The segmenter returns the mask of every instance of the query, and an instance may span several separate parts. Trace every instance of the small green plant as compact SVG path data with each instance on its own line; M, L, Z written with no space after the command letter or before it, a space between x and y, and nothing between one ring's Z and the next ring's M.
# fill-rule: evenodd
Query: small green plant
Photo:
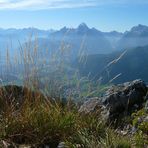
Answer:
M132 113L133 121L133 126L137 127L139 130L143 131L143 132L148 134L148 124L147 120L146 122L145 119L147 116L147 111L146 113L145 109L141 109L141 110L133 114Z
M145 119L147 116L147 111L146 113L145 109L142 109L137 112L132 114L133 122L132 122L134 127L137 128L137 131L134 136L135 145L138 147L145 147L145 145L148 145L148 139L147 141L148 137L148 124L147 120L146 122Z
M141 148L145 146L144 137L142 136L144 136L142 131L138 131L135 135L134 138L135 138L134 142L135 140L135 146Z

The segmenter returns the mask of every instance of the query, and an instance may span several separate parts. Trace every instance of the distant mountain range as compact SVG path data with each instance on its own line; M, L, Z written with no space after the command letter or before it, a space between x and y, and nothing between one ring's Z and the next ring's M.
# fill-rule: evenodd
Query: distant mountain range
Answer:
M35 37L48 38L49 34L50 33L54 30L41 30L34 28L29 28L19 29L12 28L8 29L0 29L0 55L2 56L6 55L7 48L9 50L10 54L15 54L15 52L18 52L18 48L20 47L20 44L24 44L25 42L29 42L29 41L34 39Z
M139 46L143 46L148 45L148 26L140 25L134 27L129 31L125 32L122 37L117 44L116 48L119 49L124 49L131 48Z
M110 42L109 41L104 35L103 33L94 28L88 28L88 26L86 24L82 23L76 29L72 28L67 28L65 27L58 31L51 34L50 35L50 39L51 39L55 42L59 42L63 41L65 43L69 44L70 48L71 51L73 55L77 55L82 53L85 54L89 54L104 53L108 53L112 51L113 51L113 49Z
M89 76L90 79L95 80L101 80L101 82L106 83L120 83L128 81L131 81L135 79L141 79L148 83L148 46L143 46L145 47L138 47L123 51L111 53L112 54L99 54L91 55L87 56L87 60L78 63L76 60L75 66L79 69L81 76Z
M108 32L103 32L98 30L94 28L89 28L85 23L81 23L77 28L71 28L63 27L62 29L58 30L42 30L34 28L18 29L0 29L0 52L4 52L7 47L15 49L19 47L19 41L22 45L23 44L29 40L31 35L33 36L32 38L32 42L33 42L35 35L37 39L38 37L38 42L40 42L39 46L43 51L43 48L48 48L51 50L55 50L60 48L61 44L70 49L72 55L87 54L105 54L125 49L148 45L148 27L143 25L139 25L134 27L129 31L124 32L126 33L121 33L116 31ZM44 44L41 43L43 42Z
M61 56L65 56L64 59L69 58L73 62L73 66L79 69L81 76L88 76L92 79L96 80L101 78L103 83L111 82L118 83L133 80L137 78L141 78L147 82L148 82L148 77L147 79L148 71L148 26L140 25L134 27L129 31L122 33L116 31L108 32L104 32L100 31L95 28L89 28L85 23L81 23L77 28L70 28L64 27L59 30L42 30L34 28L18 29L0 29L0 52L1 64L3 63L1 57L7 54L7 48L13 56L17 52L19 52L20 47L25 49L27 44L29 44L29 51L34 48L33 46L37 43L38 50L40 55L42 55L41 60L48 58L54 53ZM64 55L65 50L68 55Z

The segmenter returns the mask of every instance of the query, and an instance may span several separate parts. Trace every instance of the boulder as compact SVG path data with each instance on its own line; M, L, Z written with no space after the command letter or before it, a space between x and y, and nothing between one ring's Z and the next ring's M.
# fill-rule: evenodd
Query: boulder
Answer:
M136 81L129 82L122 84L110 87L102 98L92 98L84 103L80 108L79 111L87 114L90 113L95 112L99 109L101 108L101 114L102 112L104 116L108 116L108 119L112 121L118 118L118 117L122 117L120 115L125 113L129 114L130 113L136 109L140 108L144 102L145 101L145 97L147 93L147 87L145 83L141 80L134 80Z
M90 99L84 102L84 104L80 107L79 112L80 113L84 113L89 114L90 113L94 113L99 109L102 107L101 102L100 102L98 97L93 97L95 98L90 98Z
M145 97L147 93L147 87L145 83L141 80L136 80L134 81L125 83L115 86L111 88L107 91L105 96L102 98L102 102L105 107L106 105L107 110L109 110L109 114L110 118L116 118L122 114L120 113L124 113L123 112L128 114L129 113L136 109L140 108L144 102L145 101Z
M97 97L92 97L94 98L91 98L84 102L84 104L80 106L79 113L82 114L94 114L100 116L98 117L102 116L101 117L105 122L108 118L109 114L109 112L103 104L102 105L101 99Z

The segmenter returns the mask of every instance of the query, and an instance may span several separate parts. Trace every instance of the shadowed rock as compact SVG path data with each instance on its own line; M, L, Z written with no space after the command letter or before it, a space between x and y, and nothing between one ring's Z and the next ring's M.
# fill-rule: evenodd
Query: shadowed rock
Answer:
M101 112L103 116L108 116L108 118L111 122L112 121L120 117L121 114L125 113L129 114L136 109L140 108L145 101L145 97L147 93L147 87L145 83L143 81L139 80L134 80L136 81L129 82L115 86L113 86L105 93L104 97L100 98L93 98L91 99L86 102L80 107L79 112L88 114L89 113L93 113L91 112L97 111L98 105L99 107L100 108L104 110Z

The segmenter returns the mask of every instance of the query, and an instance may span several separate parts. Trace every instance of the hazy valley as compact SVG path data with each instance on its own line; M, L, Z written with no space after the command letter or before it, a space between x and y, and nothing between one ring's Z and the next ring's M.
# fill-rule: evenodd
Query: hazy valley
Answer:
M102 79L102 83L109 83L110 81L113 83L119 83L128 81L140 78L147 82L148 80L146 76L148 74L147 63L147 59L148 31L148 27L143 25L139 25L134 27L129 31L122 33L116 31L108 32L102 32L94 28L89 28L85 23L81 23L77 28L69 28L65 27L57 31L55 30L40 30L35 28L17 29L0 29L0 39L1 67L6 67L5 66L8 57L13 66L15 61L21 61L21 57L22 51L33 56L35 47L38 55L35 60L38 61L39 65L48 59L48 63L56 59L58 64L58 58L64 60L71 68L79 70L80 76L87 76L91 79ZM1 68L1 74L3 69L6 76L6 68ZM19 62L18 68L21 72L20 66L23 62ZM54 66L52 64L52 71Z

